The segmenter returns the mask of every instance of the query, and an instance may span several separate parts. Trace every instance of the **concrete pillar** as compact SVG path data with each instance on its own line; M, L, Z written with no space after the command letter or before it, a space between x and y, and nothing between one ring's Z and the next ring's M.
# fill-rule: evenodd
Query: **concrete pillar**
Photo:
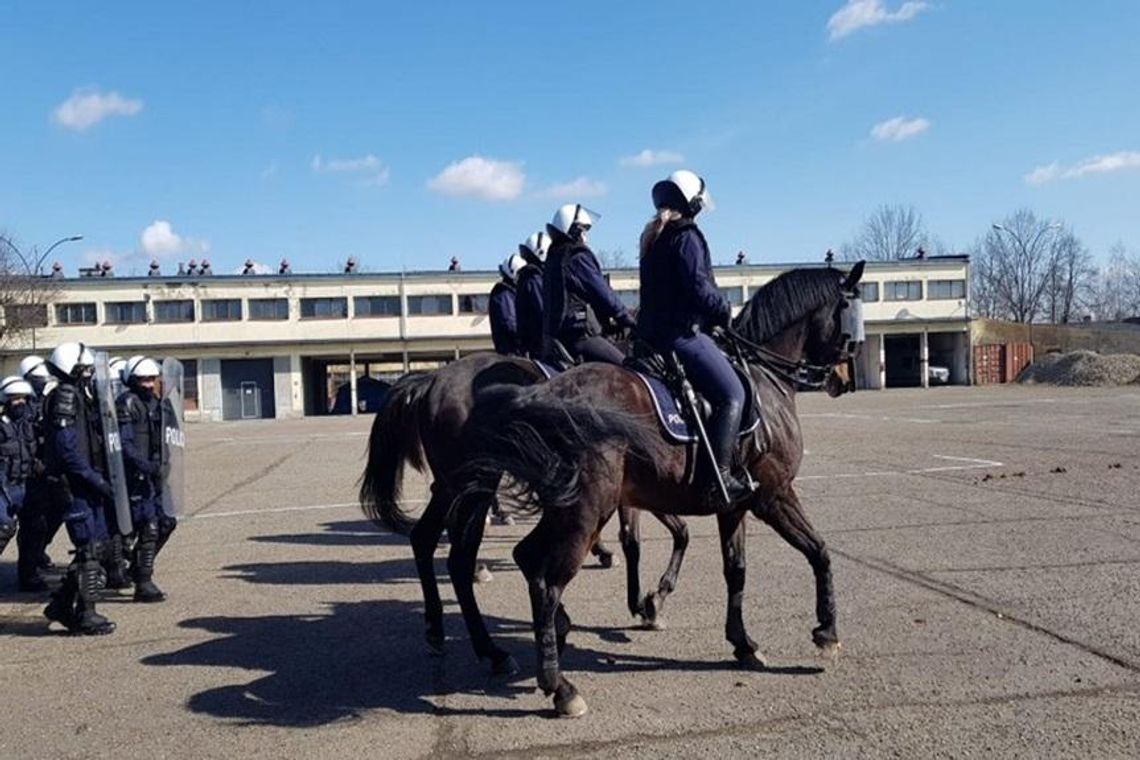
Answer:
M929 339L928 332L924 330L920 336L920 382L922 388L929 388Z
M881 334L877 336L878 342L878 365L877 369L878 381L878 388L882 389L886 388L886 346L885 335Z
M357 380L355 350L350 348L349 360L350 370L350 393L351 415L355 417L358 413L358 403Z

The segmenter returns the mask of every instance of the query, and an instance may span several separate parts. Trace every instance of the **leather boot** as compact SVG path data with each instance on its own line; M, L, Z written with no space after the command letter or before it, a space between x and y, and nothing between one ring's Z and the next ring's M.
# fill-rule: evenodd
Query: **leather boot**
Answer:
M22 521L17 538L17 573L19 590L23 592L41 592L47 590L48 586L42 571L43 544L45 532L44 520L38 515L34 515Z
M134 600L138 602L149 603L160 602L166 599L165 594L153 583L153 573L158 544L159 529L156 521L150 521L141 527L134 551L133 572L135 585Z
M96 611L95 597L100 569L100 564L98 560L81 551L77 555L76 563L78 567L75 612L73 623L69 628L73 633L85 635L104 635L112 633L116 627L114 623Z
M131 582L126 572L126 565L123 548L123 536L116 534L110 538L104 546L103 568L106 572L106 589L122 589L130 586Z
M743 407L739 402L728 402L715 409L709 419L706 430L719 472L728 495L728 506L748 498L753 492L750 486L736 478L732 471L731 465L739 430ZM724 501L714 476L711 472L708 486L710 503L724 503Z
M65 576L59 589L52 593L49 603L42 611L47 620L61 623L70 630L75 626L75 605L78 589L78 578L79 568L77 563L73 562L68 568Z

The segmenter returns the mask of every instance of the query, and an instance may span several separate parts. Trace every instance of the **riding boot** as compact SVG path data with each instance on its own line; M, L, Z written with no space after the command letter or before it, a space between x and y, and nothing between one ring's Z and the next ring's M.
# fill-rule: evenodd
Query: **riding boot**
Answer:
M723 404L714 411L708 421L707 432L718 470L728 496L728 505L734 504L749 497L753 492L750 486L736 478L732 471L732 459L738 435L743 408L739 402L731 401ZM709 485L710 501L723 503L723 498L713 473Z
M116 627L114 623L96 611L95 600L100 564L97 559L87 556L86 552L80 551L77 555L75 564L78 566L76 602L73 623L68 629L73 633L85 635L104 635L113 632Z
M47 590L47 583L42 571L43 542L45 531L44 520L38 515L34 515L24 520L17 535L17 573L19 590L23 592L41 592Z
M103 566L106 572L106 589L122 589L130 586L131 582L126 573L126 565L123 547L123 536L116 534L109 539L105 545L105 554L103 558Z
M133 573L135 585L134 600L138 602L149 603L165 601L165 594L153 583L153 575L155 559L157 552L159 530L156 522L149 520L141 529L133 553Z

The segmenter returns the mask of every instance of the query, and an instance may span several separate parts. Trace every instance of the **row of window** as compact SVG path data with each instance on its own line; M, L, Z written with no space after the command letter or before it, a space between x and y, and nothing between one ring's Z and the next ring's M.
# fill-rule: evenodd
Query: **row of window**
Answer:
M289 319L289 303L287 298L251 298L243 299L164 300L154 301L154 322L159 323L190 323L196 320L196 309L200 309L199 320L205 322L242 321L244 305L248 310L248 319L254 321L283 321ZM300 298L300 315L302 319L343 319L349 317L347 297ZM359 296L353 298L353 316L360 317L400 317L400 296ZM407 295L408 314L412 316L454 315L452 294ZM138 324L147 322L147 307L144 301L109 302L104 305L104 323L109 324ZM59 325L97 324L96 303L65 303L56 305L56 320ZM883 284L882 301L923 301L924 282L920 281L888 281ZM966 298L965 280L932 280L927 283L927 300L953 300ZM459 314L487 314L489 297L485 294L465 294L458 297ZM864 302L878 302L880 298L880 282L864 282L859 285ZM734 307L744 302L744 287L734 286L719 289ZM624 305L634 309L639 304L639 291L631 289L615 291Z

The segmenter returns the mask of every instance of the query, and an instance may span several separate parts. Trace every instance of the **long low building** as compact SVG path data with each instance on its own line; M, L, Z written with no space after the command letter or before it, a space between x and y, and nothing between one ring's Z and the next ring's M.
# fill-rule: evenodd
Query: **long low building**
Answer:
M86 277L53 281L52 301L16 345L5 345L1 358L7 374L27 352L46 353L60 341L80 341L118 355L146 354L178 357L186 365L188 418L208 420L292 417L330 413L339 393L347 409L363 408L363 378L389 379L411 369L434 367L468 353L491 349L487 302L497 271L389 273L185 276L177 277ZM868 341L858 363L858 383L866 388L927 385L930 366L947 367L953 384L969 383L968 257L954 256L868 264L862 285ZM817 264L717 266L715 273L721 291L737 309L762 285L790 268ZM638 303L638 270L617 268L608 273L612 285L628 306Z

